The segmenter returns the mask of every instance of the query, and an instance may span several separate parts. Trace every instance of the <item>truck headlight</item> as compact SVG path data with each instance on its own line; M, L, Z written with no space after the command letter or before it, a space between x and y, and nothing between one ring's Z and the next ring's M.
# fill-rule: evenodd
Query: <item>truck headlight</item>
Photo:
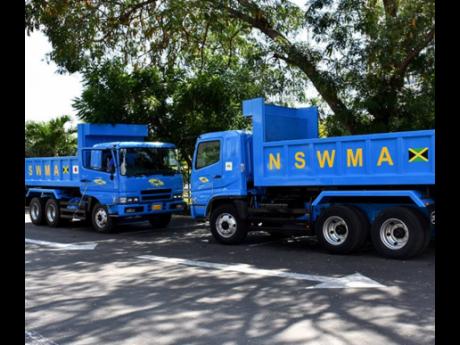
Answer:
M127 200L128 203L137 203L139 200L139 198L137 197L128 197Z
M182 194L174 194L173 197L174 199L178 199L182 198Z
M127 203L127 198L125 197L120 197L119 199L119 203L123 204Z

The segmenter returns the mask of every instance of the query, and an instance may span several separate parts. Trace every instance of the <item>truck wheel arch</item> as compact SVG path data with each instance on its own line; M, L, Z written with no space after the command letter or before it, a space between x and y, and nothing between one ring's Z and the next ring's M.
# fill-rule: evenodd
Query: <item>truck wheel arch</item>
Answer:
M247 200L243 198L239 197L215 197L209 201L205 213L206 217L210 216L212 211L218 207L222 205L229 204L233 205L236 209L240 218L242 219L246 219L248 214L247 209Z

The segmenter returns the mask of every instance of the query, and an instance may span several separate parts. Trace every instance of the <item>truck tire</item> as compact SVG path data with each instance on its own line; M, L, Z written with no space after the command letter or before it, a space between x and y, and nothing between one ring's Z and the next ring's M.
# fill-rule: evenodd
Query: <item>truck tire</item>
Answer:
M362 235L361 240L357 245L355 249L354 248L355 251L361 249L366 244L369 239L370 241L370 223L368 218L364 212L358 207L351 205L347 205L347 207L354 209L357 214L361 219L361 223L363 228L364 228L363 237Z
M371 230L371 238L374 246L378 253L387 258L402 259L406 259L419 254L425 249L429 242L430 231L428 223L424 221L423 217L414 209L407 207L391 207L384 210L377 216L372 225Z
M150 216L148 220L149 220L150 223L152 228L157 229L162 228L166 228L169 224L172 218L172 214L170 213L166 213L168 214L161 214Z
M425 231L423 231L425 237L424 240L423 244L417 253L415 254L416 256L421 254L426 250L430 243L432 238L430 222L430 220L420 212L413 208L409 208L420 218L420 222L425 225L423 225Z
M336 254L347 254L356 250L365 243L368 233L368 229L367 218L363 217L359 210L351 206L331 206L322 212L315 223L315 232L321 246L330 252Z
M44 214L46 222L50 227L57 227L61 224L60 211L59 205L57 200L53 198L51 198L46 201Z
M114 229L115 225L114 220L110 217L106 206L97 203L92 210L91 217L93 229L101 233L110 233Z
M31 199L29 206L29 213L31 220L32 223L36 225L41 225L45 224L44 209L44 203L42 199L37 197L35 197Z
M236 209L233 205L226 204L228 205L222 205L212 210L210 218L210 226L212 234L217 241L223 244L239 244L246 238L248 230L247 222L240 218Z

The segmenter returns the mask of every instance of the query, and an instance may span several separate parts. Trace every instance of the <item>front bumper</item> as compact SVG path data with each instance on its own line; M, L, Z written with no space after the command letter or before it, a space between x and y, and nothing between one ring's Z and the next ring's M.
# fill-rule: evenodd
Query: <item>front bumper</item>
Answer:
M148 203L126 204L117 204L109 206L109 217L132 217L147 216L156 214L175 213L180 213L184 211L186 204L183 200L179 199L180 200L169 200L153 201Z

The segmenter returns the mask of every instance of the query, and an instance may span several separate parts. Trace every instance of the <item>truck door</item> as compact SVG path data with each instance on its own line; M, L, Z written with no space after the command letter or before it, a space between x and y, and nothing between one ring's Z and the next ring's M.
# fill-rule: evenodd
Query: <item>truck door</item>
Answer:
M108 149L87 149L82 150L80 180L81 178L81 192L86 195L90 195L95 197L102 203L107 205L115 203L118 189L118 180L116 170L117 165L113 150Z
M192 215L200 216L204 215L206 206L209 200L213 195L214 190L222 187L222 176L223 172L221 146L222 148L222 138L213 138L200 141L198 142L195 149L195 155L193 163L193 167L191 177L192 201Z

